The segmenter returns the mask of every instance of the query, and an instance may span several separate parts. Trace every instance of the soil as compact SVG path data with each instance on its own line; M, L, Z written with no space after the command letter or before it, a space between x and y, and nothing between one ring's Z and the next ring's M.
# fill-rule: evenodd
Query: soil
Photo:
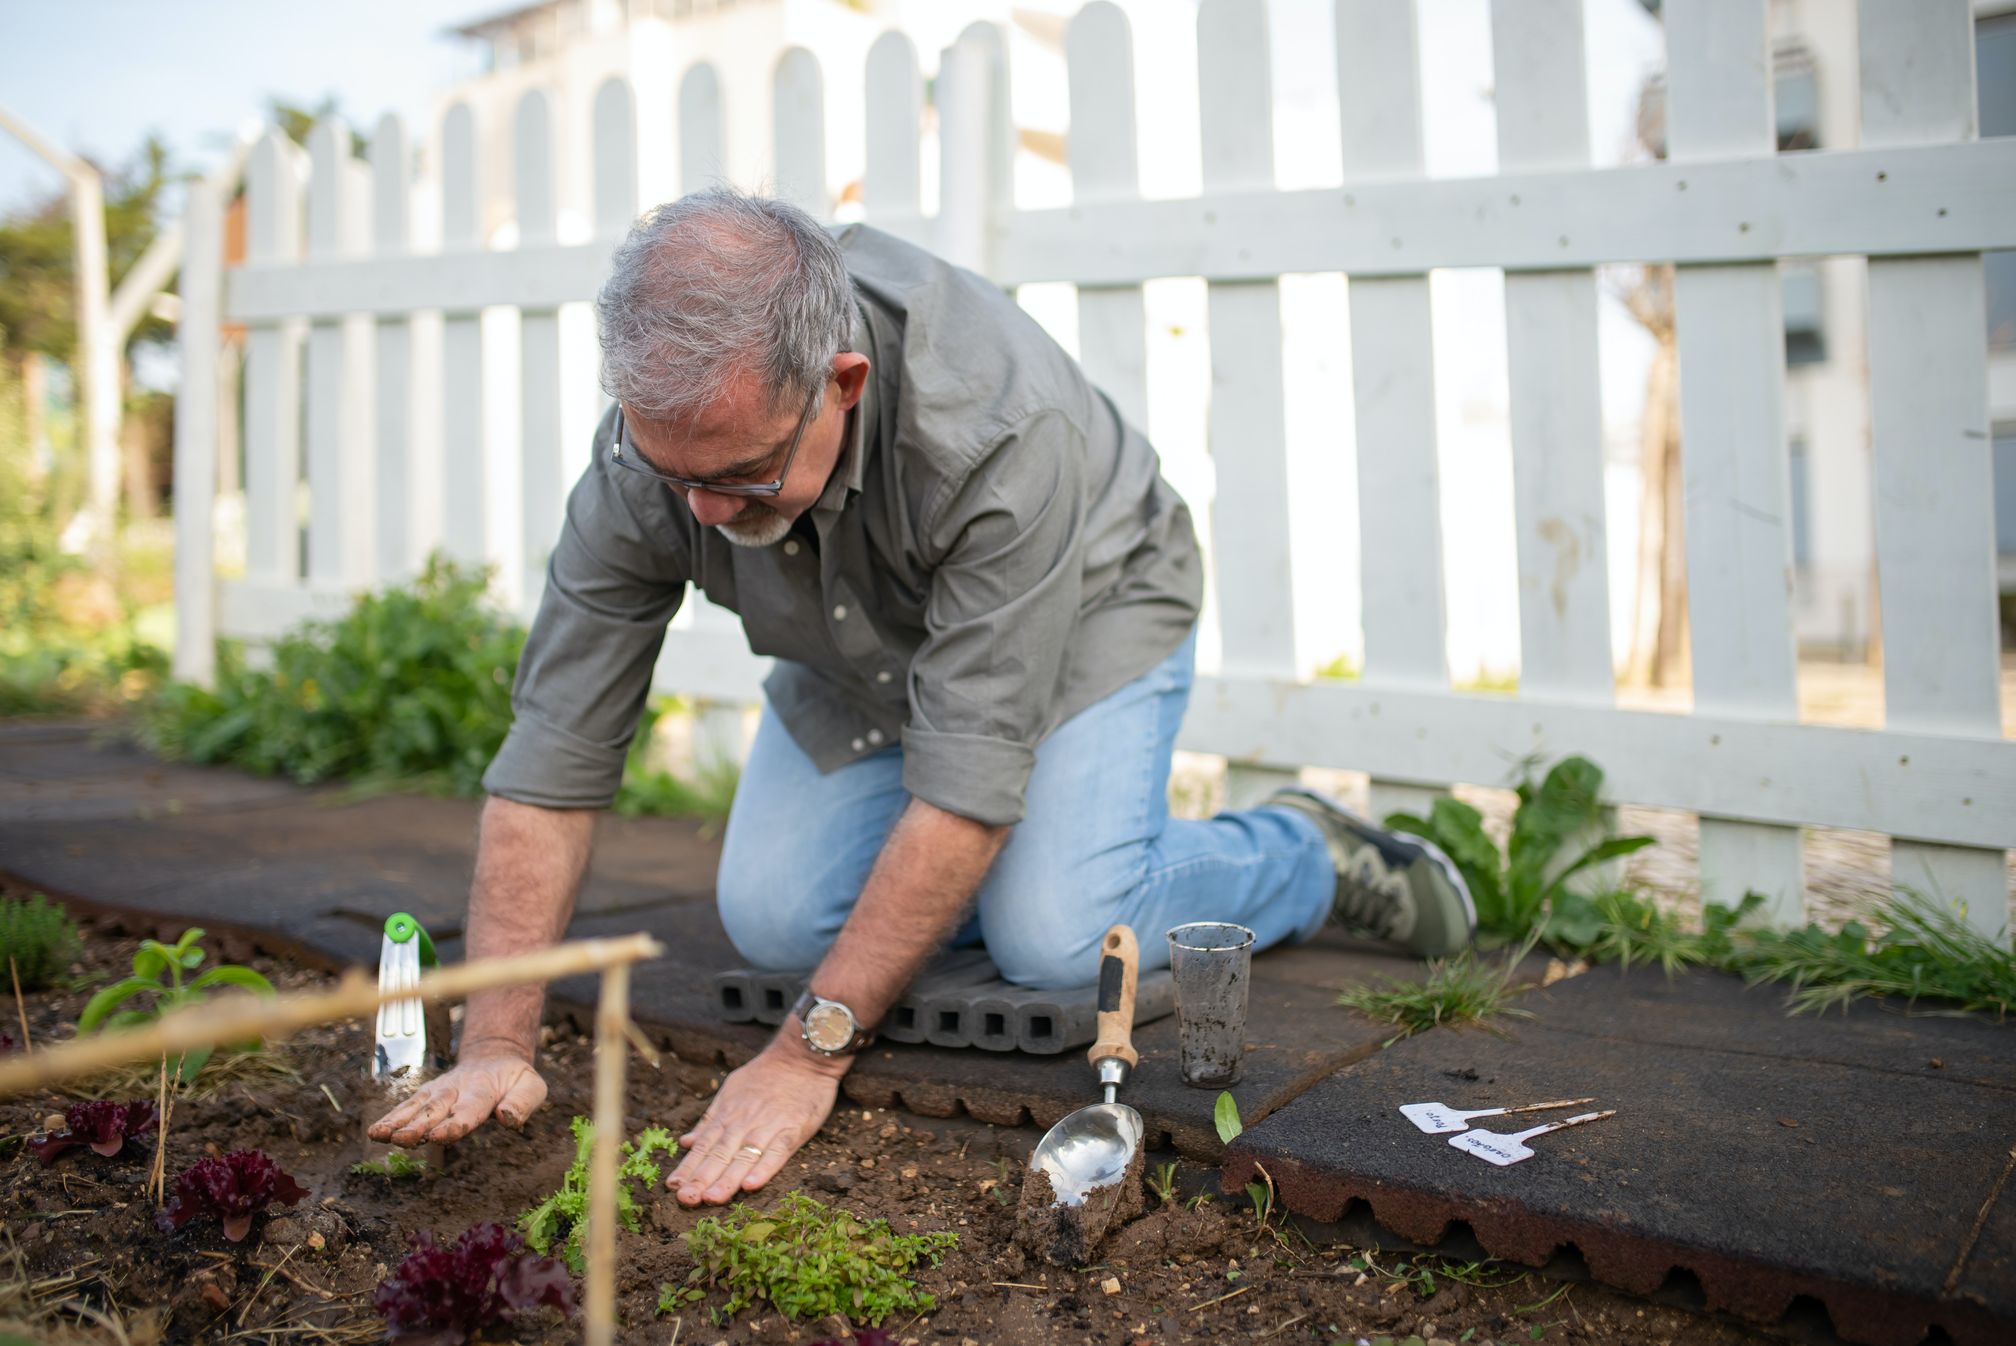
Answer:
M169 1178L202 1155L261 1147L313 1194L298 1207L259 1218L244 1243L228 1243L214 1223L196 1221L174 1237L158 1234L145 1191L152 1145L132 1145L112 1160L77 1150L45 1169L19 1143L75 1098L54 1094L0 1101L0 1343L17 1331L36 1341L368 1343L383 1339L370 1294L423 1227L449 1239L479 1220L509 1221L556 1187L573 1154L567 1119L591 1111L590 1042L560 1026L544 1029L549 1104L518 1132L490 1125L450 1150L440 1171L408 1181L358 1175L371 1039L362 1020L307 1033L279 1053L293 1075L217 1067L221 1090L176 1101L166 1146ZM943 1263L916 1275L937 1308L882 1327L907 1346L1036 1346L1053 1342L1197 1343L1250 1338L1289 1346L1419 1338L1425 1343L1601 1342L1633 1346L1744 1346L1774 1340L1733 1323L1496 1263L1462 1265L1314 1244L1294 1230L1260 1226L1244 1197L1216 1193L1216 1171L1186 1162L1174 1169L1175 1201L1160 1198L1167 1170L1152 1179L1147 1213L1112 1230L1092 1267L1057 1268L1017 1247L1017 1199L1035 1132L843 1107L772 1187L793 1187L904 1232L953 1230L962 1237ZM841 1333L836 1320L795 1324L756 1310L720 1319L724 1291L662 1318L654 1314L661 1283L683 1283L691 1265L678 1236L702 1219L661 1189L642 1195L643 1229L621 1235L618 1283L624 1342L808 1344ZM632 1059L628 1126L682 1129L699 1118L722 1075L717 1064L667 1056L660 1072ZM37 1045L66 1037L90 989L126 972L135 941L102 927L89 932L77 988L28 995L24 1008ZM544 1309L485 1339L548 1346L577 1341L579 1327ZM225 943L211 957L252 963L284 990L327 984L327 976L235 950ZM120 1324L124 1338L106 1335L91 1315Z

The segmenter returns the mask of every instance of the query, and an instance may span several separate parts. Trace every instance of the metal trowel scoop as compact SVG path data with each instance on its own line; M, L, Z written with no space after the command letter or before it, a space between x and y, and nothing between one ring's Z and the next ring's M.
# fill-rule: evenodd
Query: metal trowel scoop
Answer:
M1103 1088L1104 1101L1069 1113L1046 1133L1031 1155L1030 1168L1048 1176L1056 1206L1087 1206L1086 1221L1108 1218L1126 1191L1125 1179L1138 1154L1145 1128L1136 1109L1116 1102L1117 1091L1139 1059L1131 1043L1138 971L1138 944L1131 928L1121 923L1110 928L1103 939L1098 991L1098 1039L1087 1053Z

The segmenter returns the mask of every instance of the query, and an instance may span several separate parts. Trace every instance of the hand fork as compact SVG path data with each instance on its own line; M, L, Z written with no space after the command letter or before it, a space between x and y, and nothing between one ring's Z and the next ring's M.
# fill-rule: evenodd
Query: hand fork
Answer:
M428 1055L424 1008L417 996L385 1001L379 1006L372 1076L375 1080L416 1082ZM400 911L387 919L381 944L378 984L381 993L417 990L423 966L435 966L436 956L430 937L411 915Z

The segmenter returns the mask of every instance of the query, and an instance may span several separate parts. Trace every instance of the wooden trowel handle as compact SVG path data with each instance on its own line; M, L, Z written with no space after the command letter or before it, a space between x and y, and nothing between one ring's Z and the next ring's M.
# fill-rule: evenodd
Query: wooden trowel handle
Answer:
M1131 927L1118 923L1107 930L1101 944L1101 958L1098 985L1098 1038L1088 1052L1088 1060L1096 1066L1100 1060L1118 1057L1131 1069L1138 1063L1138 1056L1130 1040L1134 1021L1138 970L1138 944Z

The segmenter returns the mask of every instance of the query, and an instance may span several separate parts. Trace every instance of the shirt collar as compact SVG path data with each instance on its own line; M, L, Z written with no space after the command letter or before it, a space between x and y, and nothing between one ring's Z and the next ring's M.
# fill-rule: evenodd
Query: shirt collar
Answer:
M874 440L878 414L877 377L879 363L865 317L857 300L849 350L869 355L871 367L861 398L849 412L842 455L824 491L814 505L815 510L837 513L853 495L858 495L863 488L867 462Z

